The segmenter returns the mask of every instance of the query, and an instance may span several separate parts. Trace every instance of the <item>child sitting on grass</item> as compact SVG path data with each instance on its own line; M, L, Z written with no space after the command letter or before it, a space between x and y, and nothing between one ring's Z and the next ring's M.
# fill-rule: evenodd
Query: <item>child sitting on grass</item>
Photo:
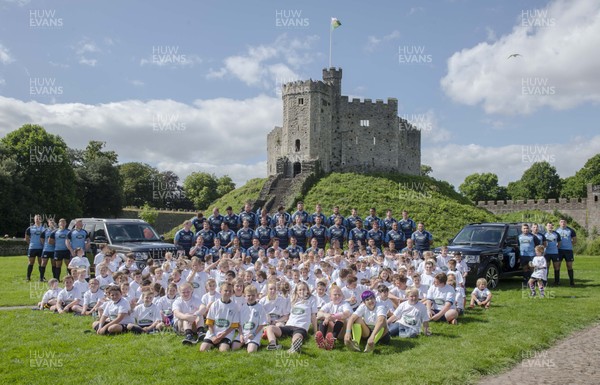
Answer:
M82 310L81 304L82 294L78 289L74 287L74 278L69 275L64 277L65 288L58 293L56 308L57 313L64 313L69 312L80 313Z
M151 287L145 285L142 289L142 296L143 304L137 305L132 314L134 322L127 325L127 329L132 332L137 334L150 333L163 328L162 318L160 312L160 310L157 305L153 303L154 299L154 293Z
M470 308L474 308L475 304L484 308L488 310L491 304L492 294L487 287L487 280L484 278L479 278L476 282L476 287L473 291L471 295Z
M237 304L232 300L233 290L233 285L228 282L222 282L220 288L221 298L212 303L208 311L206 318L206 323L208 331L200 347L200 352L205 352L216 346L220 352L230 351L233 340L233 336L236 329L240 329L240 333L242 332L240 325L240 312Z
M99 308L103 302L104 296L104 292L101 290L99 290L99 281L94 278L89 281L89 290L84 293L83 298L83 315L93 315L97 314Z
M130 304L122 296L121 289L115 285L111 285L107 290L110 301L105 304L103 313L99 320L94 322L92 326L94 330L96 330L98 335L117 334L123 333L127 331L127 325L133 322L133 319L130 315Z
M41 300L38 304L38 310L50 309L52 311L56 310L56 306L58 295L61 290L58 285L58 279L53 278L48 281L48 291L45 292Z

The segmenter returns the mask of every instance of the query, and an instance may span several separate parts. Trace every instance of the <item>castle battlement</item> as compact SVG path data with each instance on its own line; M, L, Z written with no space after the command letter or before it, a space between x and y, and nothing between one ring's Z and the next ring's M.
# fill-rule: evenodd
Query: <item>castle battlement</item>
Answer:
M388 98L386 102L382 99L376 99L374 102L371 98L366 98L362 100L359 98L354 98L350 101L348 96L341 96L340 100L342 103L347 104L351 106L365 106L363 105L371 106L369 105L378 106L393 106L397 108L398 102L397 98Z
M322 81L304 80L305 81L299 80L284 84L282 87L282 93L285 97L287 95L298 94L302 94L314 92L326 93L330 93L330 86L326 84Z

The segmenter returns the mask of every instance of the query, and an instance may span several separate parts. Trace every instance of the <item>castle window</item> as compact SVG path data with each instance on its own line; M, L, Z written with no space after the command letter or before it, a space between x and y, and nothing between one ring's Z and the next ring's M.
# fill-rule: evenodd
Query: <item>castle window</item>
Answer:
M295 151L298 152L300 151L300 140L298 139L296 139L295 144Z
M360 126L363 127L369 127L369 120L360 120Z
M298 102L299 105L303 105L304 103L304 98L300 98L299 97Z
M377 138L373 137L373 145L376 145L376 139Z

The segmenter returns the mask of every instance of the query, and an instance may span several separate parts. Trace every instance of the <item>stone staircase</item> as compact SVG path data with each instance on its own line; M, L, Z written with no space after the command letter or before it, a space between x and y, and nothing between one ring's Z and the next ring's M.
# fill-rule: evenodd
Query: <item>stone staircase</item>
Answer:
M283 206L288 211L292 208L297 197L302 195L314 182L315 173L311 172L303 172L292 178L285 178L280 174L274 176L270 176L260 192L259 197L253 204L255 210L261 207L266 208L268 213L276 213L278 206Z

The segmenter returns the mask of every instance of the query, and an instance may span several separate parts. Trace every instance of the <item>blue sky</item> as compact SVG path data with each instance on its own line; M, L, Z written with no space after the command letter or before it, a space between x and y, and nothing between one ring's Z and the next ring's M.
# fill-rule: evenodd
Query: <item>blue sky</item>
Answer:
M342 94L352 97L377 99L398 98L399 114L423 129L422 162L433 166L433 176L458 186L472 172L495 172L503 185L518 178L534 161L549 160L564 178L581 168L587 159L600 152L599 118L600 84L600 2L582 0L464 1L291 1L287 0L235 1L48 1L0 0L0 137L28 122L42 125L50 132L61 135L70 147L83 148L89 140L101 140L118 153L120 162L139 161L176 172L182 180L194 170L230 175L239 186L249 178L266 176L266 134L283 120L278 85L294 79L321 79L322 69L328 66L330 19L336 16L343 25L333 32L333 66L343 68Z

